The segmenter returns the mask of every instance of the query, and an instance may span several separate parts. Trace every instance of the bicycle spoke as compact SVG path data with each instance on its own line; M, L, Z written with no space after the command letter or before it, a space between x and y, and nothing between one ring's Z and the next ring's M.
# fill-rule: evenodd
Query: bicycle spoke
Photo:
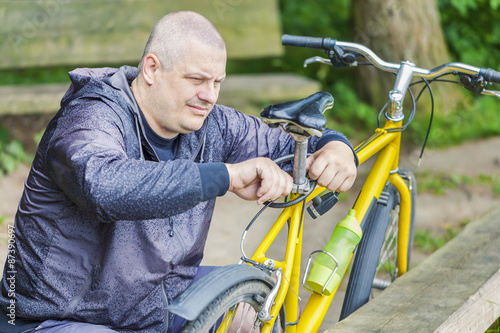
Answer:
M243 327L246 321L246 317L249 312L250 314L250 309L252 308L248 305L245 305L242 313L240 318L238 318L239 322L239 327L237 332L242 332ZM252 329L253 331L253 326Z
M233 332L237 333L239 332L250 333L259 331L260 323L258 319L258 315L251 305L242 303L236 305L231 309L226 312L224 319L221 325L212 329L213 332Z
M395 278L397 274L397 267L396 263L397 257L397 240L399 216L399 210L395 209L392 213L386 234L384 238L384 241L379 260L376 270L377 274L374 279L373 284L373 288L381 290L385 289Z

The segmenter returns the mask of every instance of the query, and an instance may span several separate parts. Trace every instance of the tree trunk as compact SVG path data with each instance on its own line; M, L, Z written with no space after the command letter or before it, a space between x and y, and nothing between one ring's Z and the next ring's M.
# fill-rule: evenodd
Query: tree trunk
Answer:
M433 68L450 61L447 48L440 24L440 20L436 0L353 0L354 30L355 34L354 41L370 48L385 61L398 63L407 60L422 68ZM387 100L388 92L393 88L395 76L391 73L383 72L373 67L365 68L358 69L357 84L361 98L376 106L383 106ZM439 112L446 112L454 108L460 100L463 100L463 96L458 86L445 83L435 83L431 85L434 94L435 110ZM418 104L418 111L426 112L430 110L430 99L423 95ZM422 85L417 85L413 90L415 97ZM406 101L411 100L408 95ZM423 94L428 96L428 92Z

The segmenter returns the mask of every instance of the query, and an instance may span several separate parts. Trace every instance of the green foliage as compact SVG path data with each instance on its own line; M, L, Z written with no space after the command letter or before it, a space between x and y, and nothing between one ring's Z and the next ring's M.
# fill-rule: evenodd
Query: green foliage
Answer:
M458 61L482 67L490 67L498 70L500 66L500 6L500 0L437 0L440 12L446 40L449 48L452 61ZM311 65L305 69L302 65L306 58L318 55L323 56L322 51L292 47L286 47L286 54L283 59L282 70L296 72L318 80L323 84L324 90L331 92L336 100L333 110L328 113L329 127L339 129L351 138L367 136L366 130L374 127L380 106L371 106L359 100L353 79L354 73L352 69L340 69L318 64ZM429 144L432 148L455 145L468 140L482 138L500 134L500 116L497 111L499 103L496 98L483 96L479 99L471 95L469 103L447 114L435 113ZM281 1L283 32L289 34L335 38L341 40L353 40L351 1L343 1L336 2L317 1L304 5L303 1L295 0ZM429 113L417 116L407 130L411 143L419 145L423 142L429 122Z
M31 159L29 155L25 151L22 145L19 141L15 140L10 140L9 134L5 128L0 127L0 178L2 178L4 174L10 173L16 170L16 169L20 162L30 163Z
M459 188L463 184L469 184L473 182L471 177L459 175L454 173L450 175L447 175L443 173L436 174L428 172L423 173L419 174L419 181L418 192L421 193L427 192L431 193L435 195L444 195L447 189L455 189Z
M358 99L355 90L341 82L337 82L332 85L330 92L335 97L335 105L331 110L327 111L327 115L329 128L333 128L342 132L354 141L361 141L365 139L369 130L376 128L378 111L368 104Z
M436 195L444 195L448 189L454 190L467 185L473 185L491 188L494 196L500 195L500 176L495 174L491 175L487 174L481 174L475 177L471 177L466 175L462 175L454 173L450 174L438 173L433 173L426 171L427 172L418 173L418 192L421 193L427 192Z
M354 71L350 69L340 69L318 64L313 64L306 68L302 67L304 60L310 57L317 56L327 57L324 51L293 47L285 47L286 53L283 59L282 70L295 72L312 78L321 82L324 90L329 92L335 97L335 106L326 113L329 128L333 128L342 132L355 141L366 139L367 130L376 128L378 110L359 99L354 86ZM283 30L285 34L319 37L329 37L341 40L352 40L354 33L352 25L351 1L345 0L333 2L324 0L311 1L305 5L303 1L293 0L289 1L280 1L281 7Z
M432 253L434 252L456 236L459 232L459 230L455 230L449 226L446 226L444 234L440 235L435 234L431 231L427 229L415 229L414 243L417 250L424 253Z
M458 61L481 67L489 67L498 70L500 69L500 0L437 0L441 17L443 29L452 59Z
M340 0L335 2L324 0L317 0L306 4L302 1L298 0L289 0L285 1L280 1L280 7L284 34L312 36L315 37L329 37L341 40L348 40L352 39L352 33L351 2L348 0ZM309 57L317 55L322 55L322 51L291 47L286 47L287 52L284 58L283 65L284 70L298 72L319 79L326 85L332 84L332 77L319 74L319 77L315 77L316 70L304 69L302 65L304 60Z
M500 196L500 176L496 174L492 175L480 174L479 177L479 182L484 185L487 186L491 186L493 193L493 195L497 197Z
M33 68L11 69L4 69L0 70L0 85L26 85L49 82L51 83L60 82L69 82L68 72L74 69L73 67L56 67L52 68Z
M459 144L465 141L489 137L500 134L500 113L498 112L499 102L497 98L489 96L482 96L470 101L470 104L460 106L460 109L454 110L446 114L435 112L429 141L429 147L442 147ZM416 116L414 123L410 125L409 130L411 141L416 144L422 142L429 123L430 114L420 114Z
M354 80L354 69L340 69L315 63L304 69L303 60L313 56L326 56L322 51L295 47L285 47L286 54L280 59L229 60L227 68L227 73L293 72L313 78L321 82L325 91L331 92L335 99L335 107L328 112L329 127L342 131L355 141L364 139L375 126L380 105L372 106L361 101L358 97ZM443 29L452 61L458 61L482 67L489 67L500 70L500 0L436 0L440 11ZM352 12L352 2L348 0L329 1L321 0L306 3L300 0L279 1L283 33L288 34L335 38L340 40L353 41L356 33L353 27ZM432 148L457 144L467 140L481 138L500 134L500 117L498 111L498 98L484 96L478 99L471 95L470 102L445 115L436 111L429 144ZM67 72L74 68L63 67L40 69L39 68L0 70L0 85L13 84L28 84L48 82L68 82ZM423 142L429 121L429 114L418 115L408 129L408 136L413 144L419 145Z
M484 332L486 333L500 333L500 318L498 318L495 322L489 329Z
M34 142L38 145L40 142L44 133L45 133L45 130L41 130L43 131L40 131L34 134L33 138Z

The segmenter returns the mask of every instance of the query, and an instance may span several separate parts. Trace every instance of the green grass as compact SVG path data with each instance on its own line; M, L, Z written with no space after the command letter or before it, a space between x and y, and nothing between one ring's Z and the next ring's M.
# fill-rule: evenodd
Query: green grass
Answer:
M33 156L27 154L23 146L19 141L15 140L11 140L7 130L0 127L0 180L4 174L8 174L16 170L20 163L31 163Z
M28 85L50 83L58 83L69 82L68 73L76 68L73 64L69 66L41 67L20 68L14 69L0 69L0 86L7 85L18 85L23 86ZM94 68L103 67L118 67L126 64L111 65L113 64L97 64L89 67L96 67ZM133 66L137 66L137 64L127 64ZM82 68L86 66L78 66Z
M69 82L68 72L74 69L73 65L72 67L63 67L43 68L7 69L0 70L0 85L28 85L46 83L54 83Z
M500 318L498 318L495 322L489 329L484 332L486 333L500 333Z
M460 228L454 229L449 226L445 227L444 233L438 235L427 229L416 229L414 237L414 246L416 250L420 252L429 254L434 252L443 246L449 241L459 234L459 233L463 228L462 224ZM463 221L464 225L465 224L471 221Z
M446 243L457 235L450 229L446 229L447 231L445 235L436 236L429 230L425 229L416 229L415 232L414 242L416 250L423 253L432 253L446 244Z
M457 145L466 141L490 137L500 134L500 114L498 111L500 104L497 98L490 96L481 96L474 98L472 96L470 102L456 110L443 114L436 110L435 111L429 142L429 147L444 147ZM422 142L428 126L430 115L418 115L410 126L409 130L411 141L416 144Z
M436 195L444 195L447 190L453 190L468 185L484 186L491 188L494 196L500 196L500 176L496 174L491 175L485 174L481 174L475 177L471 177L466 175L461 175L454 173L448 174L442 173L435 173L428 171L417 173L418 185L418 192L421 193L427 192Z

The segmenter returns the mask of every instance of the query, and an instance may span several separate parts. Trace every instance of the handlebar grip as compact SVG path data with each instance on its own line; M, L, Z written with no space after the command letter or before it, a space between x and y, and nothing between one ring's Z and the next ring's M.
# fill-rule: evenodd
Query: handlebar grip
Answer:
M500 72L494 70L489 68L481 68L480 72L479 74L483 76L485 80L485 81L500 84Z
M331 49L331 43L332 39L330 38L313 37L289 35L286 34L282 36L282 45L296 46L303 47L311 48L322 49L327 51Z

